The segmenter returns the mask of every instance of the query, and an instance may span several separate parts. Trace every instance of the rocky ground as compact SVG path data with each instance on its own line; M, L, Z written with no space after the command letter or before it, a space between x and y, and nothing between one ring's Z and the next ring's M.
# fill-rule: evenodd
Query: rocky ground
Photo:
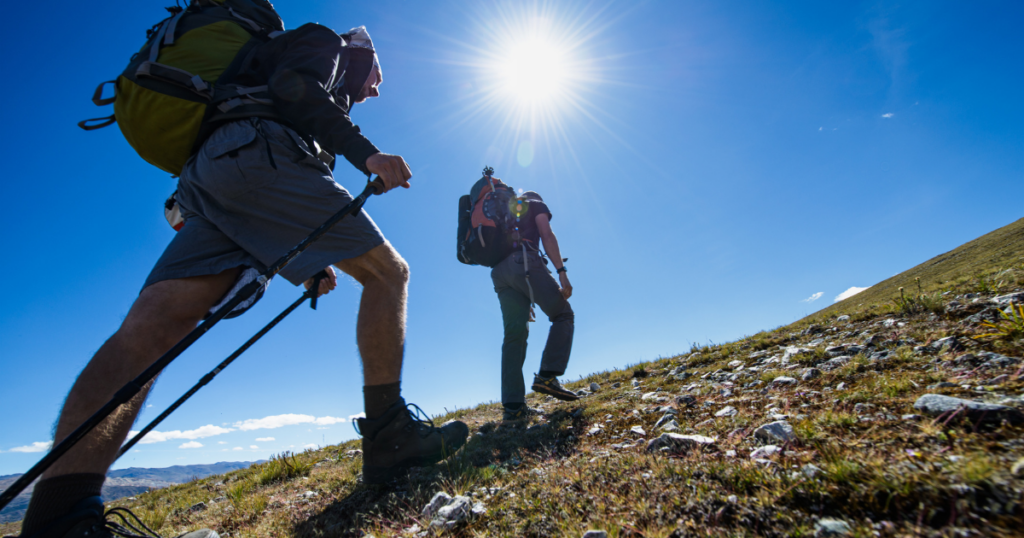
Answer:
M148 493L121 503L166 536L205 526L228 536L511 536L666 537L691 536L1019 536L1024 515L1024 360L1024 269L1002 269L997 287L981 279L965 280L912 296L903 290L888 304L819 314L786 327L621 370L599 373L569 384L583 398L568 404L531 394L528 403L542 414L516 422L501 422L497 403L459 411L434 420L461 419L471 425L471 441L455 457L385 487L360 484L361 455L357 441L282 458L241 471Z

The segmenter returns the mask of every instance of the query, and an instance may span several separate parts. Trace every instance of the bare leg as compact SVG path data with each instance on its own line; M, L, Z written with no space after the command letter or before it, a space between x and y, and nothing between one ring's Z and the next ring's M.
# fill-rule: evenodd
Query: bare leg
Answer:
M238 276L238 269L231 269L220 274L159 282L144 289L132 307L118 331L104 343L75 382L63 407L55 434L55 442L63 439L113 397L115 392L145 369L193 329L212 305L225 294ZM44 473L43 478L78 473L106 474L108 468L113 462L132 425L151 386L152 381L133 400L119 408Z
M404 348L407 292L410 268L390 243L385 243L360 256L337 263L336 267L350 275L363 285L357 324L357 342L362 359L365 385L370 386L396 383L400 380Z

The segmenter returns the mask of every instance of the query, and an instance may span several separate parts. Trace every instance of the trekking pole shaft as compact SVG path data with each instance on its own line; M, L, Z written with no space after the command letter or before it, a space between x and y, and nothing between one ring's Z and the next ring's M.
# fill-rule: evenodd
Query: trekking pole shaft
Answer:
M48 468L98 425L118 407L132 398L163 369L242 302L254 294L260 287L345 216L359 211L370 195L384 193L384 182L378 177L367 185L361 193L261 274L257 279L244 286L227 302L138 376L115 393L114 397L70 434L54 446L50 452L3 492L0 496L0 510L4 507Z
M204 386L211 381L237 358L247 350L306 300L312 297L313 289L311 288L259 331L222 362L213 370L208 373L194 386L125 444L119 452L115 461L125 454L145 436Z

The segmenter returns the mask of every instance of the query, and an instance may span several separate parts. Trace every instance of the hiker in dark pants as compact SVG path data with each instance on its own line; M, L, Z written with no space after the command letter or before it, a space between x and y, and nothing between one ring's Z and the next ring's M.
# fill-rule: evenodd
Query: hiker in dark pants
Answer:
M181 173L176 199L186 222L161 256L118 331L101 347L77 379L63 407L54 436L58 443L195 327L251 269L267 267L354 198L334 180L331 167L319 158L318 144L327 153L341 155L365 175L378 174L388 189L410 186L411 171L402 157L380 152L348 118L352 104L377 96L382 74L372 42L362 26L342 36L325 27L309 23L260 47L249 71L238 76L266 85L280 118L248 117L226 122L212 132ZM358 421L363 438L363 481L370 483L386 482L410 466L436 462L464 444L469 431L460 421L439 428L411 414L400 394L409 267L364 211L343 220L279 274L293 284L311 286L311 276L326 268L329 279L321 282L320 293L325 294L337 286L333 266L350 275L363 286L356 332L364 377L365 418ZM35 487L22 527L22 537L111 537L99 497L105 477L145 400L148 385L48 469ZM195 537L217 537L214 531L195 531Z
M528 207L519 222L521 246L491 270L491 275L501 307L504 329L504 341L502 347L502 402L504 409L503 420L516 420L535 413L525 403L525 386L522 371L526 356L529 323L532 319L532 302L539 306L552 323L542 356L540 370L534 377L532 390L566 401L578 400L577 395L561 386L556 378L564 374L570 357L574 328L574 313L568 301L572 291L556 237L550 226L551 213L539 194L530 190L520 197ZM536 246L541 242L559 278L557 283L548 267L548 260L542 257Z

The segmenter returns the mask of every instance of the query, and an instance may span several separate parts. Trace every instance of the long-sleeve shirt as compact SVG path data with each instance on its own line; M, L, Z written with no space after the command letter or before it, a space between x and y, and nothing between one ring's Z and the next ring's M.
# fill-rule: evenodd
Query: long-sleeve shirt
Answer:
M366 165L367 158L380 152L360 131L359 127L352 122L348 114L350 109L349 96L340 89L345 72L347 52L340 36L330 29L314 23L309 23L276 38L258 48L246 72L240 74L240 79L261 80L266 82L276 109L287 122L302 135L311 136L328 152L344 156L352 165L369 175Z

